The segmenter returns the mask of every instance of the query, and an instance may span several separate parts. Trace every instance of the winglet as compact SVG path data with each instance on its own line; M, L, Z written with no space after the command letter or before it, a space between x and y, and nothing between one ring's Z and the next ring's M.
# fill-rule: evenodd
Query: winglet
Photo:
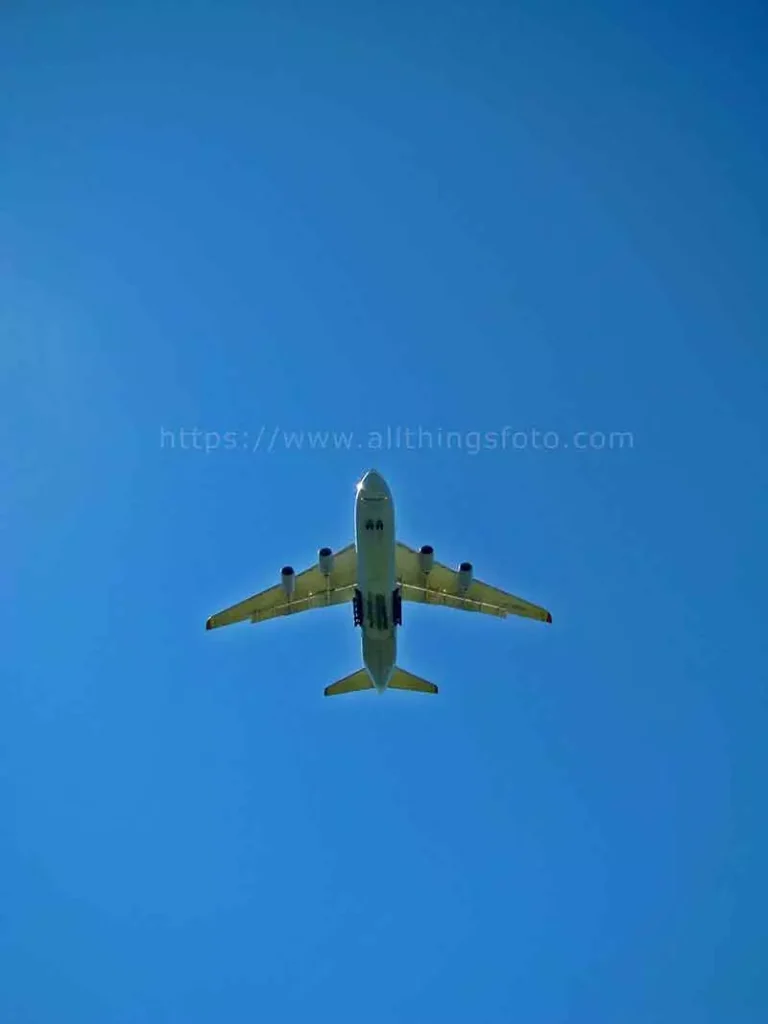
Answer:
M545 622L551 624L552 622L552 617L551 613L547 612Z
M214 628L213 623L213 617L211 617L207 619L206 624L206 630L210 630Z

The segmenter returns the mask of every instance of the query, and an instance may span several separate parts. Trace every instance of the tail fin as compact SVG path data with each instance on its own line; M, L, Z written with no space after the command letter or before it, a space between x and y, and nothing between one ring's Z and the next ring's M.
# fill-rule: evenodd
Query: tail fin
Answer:
M372 689L374 685L365 669L361 669L326 687L324 692L325 696L330 696L368 689Z
M388 686L393 689L406 690L424 693L434 694L438 694L438 687L434 684L423 679L400 668L396 667Z

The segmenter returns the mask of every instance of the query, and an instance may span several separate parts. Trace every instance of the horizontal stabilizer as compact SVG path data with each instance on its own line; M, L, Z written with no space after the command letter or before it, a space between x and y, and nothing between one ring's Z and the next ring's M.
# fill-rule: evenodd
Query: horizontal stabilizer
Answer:
M374 685L368 673L365 669L361 669L347 676L327 687L324 692L325 696L330 696L369 689L372 689Z
M434 684L425 680L398 667L396 667L388 686L393 689L406 690L417 692L434 694L438 694L438 687Z

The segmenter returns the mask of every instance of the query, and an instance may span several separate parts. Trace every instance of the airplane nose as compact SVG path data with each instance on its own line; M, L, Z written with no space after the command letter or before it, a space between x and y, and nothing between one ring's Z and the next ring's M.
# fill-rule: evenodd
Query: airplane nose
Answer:
M389 496L389 489L387 484L383 477L375 470L369 470L363 477L359 485L359 490L363 492L363 497L385 496Z

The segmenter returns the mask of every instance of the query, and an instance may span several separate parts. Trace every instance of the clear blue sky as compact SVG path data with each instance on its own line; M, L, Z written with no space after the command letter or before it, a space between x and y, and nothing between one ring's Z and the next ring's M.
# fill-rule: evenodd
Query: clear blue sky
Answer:
M6 5L0 18L3 144L0 217L4 558L0 725L0 1018L3 1024L228 1024L332 1021L374 1024L757 1024L767 1019L765 614L767 237L766 22L759 3L280 3L55 3ZM206 634L207 615L276 581L281 564L311 565L318 547L350 542L354 483L369 465L385 474L396 496L400 537L552 609L552 627L406 606L399 663L439 684L438 698L393 693L324 700L323 687L361 664L350 608ZM392 427L460 433L464 448L371 451L369 433ZM502 430L556 432L558 446L467 450L468 435ZM202 451L161 443L161 430L235 431L236 447ZM351 431L350 448L291 446L285 433ZM631 431L633 446L575 449L576 431Z

